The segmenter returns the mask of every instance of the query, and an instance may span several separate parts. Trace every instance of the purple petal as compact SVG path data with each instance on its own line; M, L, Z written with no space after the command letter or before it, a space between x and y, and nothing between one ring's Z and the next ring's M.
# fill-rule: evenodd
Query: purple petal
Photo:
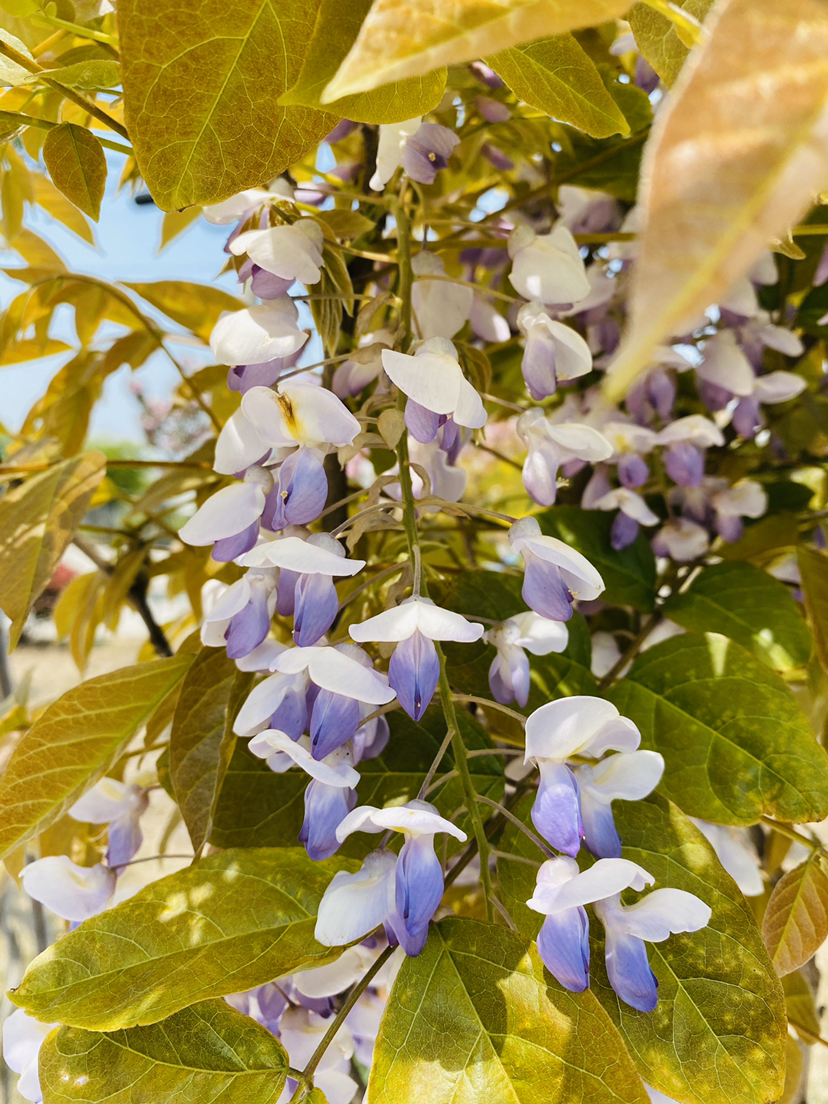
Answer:
M606 965L610 984L619 997L630 1006L642 1012L649 1012L654 1010L657 1004L657 993L658 983L648 963L646 943L635 936L614 932L611 925L606 925Z
M571 617L573 598L561 575L559 567L530 554L524 553L526 567L522 589L522 596L527 605L535 612L551 620L566 621Z
M292 279L285 279L263 269L259 265L253 264L252 271L251 289L255 295L264 300L273 300L283 296L296 281Z
M423 184L430 184L434 182L438 170L446 167L450 154L459 141L458 136L446 127L431 123L423 123L415 134L407 139L402 153L402 168L411 178Z
M304 802L305 816L298 838L305 846L308 856L316 862L331 857L338 849L340 844L336 837L336 829L345 817L356 806L356 790L327 785L313 778L305 789Z
M240 365L230 368L228 372L228 385L230 389L244 394L248 390L255 386L272 386L278 379L287 358L278 358L271 361L248 365Z
M328 630L335 620L338 610L338 599L332 577L320 574L303 574L298 577L295 590L294 639L297 646L306 647L315 644Z
M752 439L762 424L762 417L758 401L751 396L740 400L734 409L732 416L732 425L739 435L746 439Z
M637 488L645 483L649 477L649 467L642 457L635 453L623 453L618 462L618 476L622 485L631 489Z
M734 542L739 540L742 534L744 527L742 519L737 516L718 515L716 519L715 526L717 533L727 542Z
M313 758L319 761L353 737L360 723L360 705L356 699L325 690L320 690L313 705L310 724L311 748Z
M612 525L610 537L613 549L619 551L627 547L635 541L639 531L639 522L620 511L616 515Z
M621 841L615 825L610 802L605 805L582 794L581 803L581 814L583 823L585 843L592 854L599 858L621 858Z
M439 662L433 642L417 630L408 638L397 644L389 665L389 684L395 690L398 699L404 710L416 721L420 719L430 703L434 694L439 676Z
M443 896L444 886L442 869L434 850L434 836L408 837L400 852L395 872L395 895L396 909L409 940L419 941L427 931L429 922L437 909ZM399 940L406 946L402 931Z
M422 443L430 443L436 437L440 424L441 416L431 411L409 398L406 403L405 412L405 424L410 434L418 441Z
M299 573L290 570L286 568L280 568L277 591L277 613L283 617L293 617L295 608L295 589L300 577Z
M540 783L531 814L532 821L540 835L553 847L567 855L574 857L579 852L584 830L580 808L579 786L573 772L565 764L547 760L540 763Z
M556 351L554 339L544 327L533 327L528 334L521 364L522 372L529 394L534 400L538 401L555 394L557 385L555 368L556 358Z
M321 455L313 450L300 447L281 464L275 487L268 497L268 506L274 505L271 529L280 530L289 525L305 525L315 520L324 508L328 492L328 485Z
M665 466L669 475L677 484L687 487L698 487L701 483L704 476L704 453L698 448L688 442L679 442L668 449L665 458Z
M590 953L588 933L588 921L585 910L581 907L564 910L545 918L537 938L538 951L547 969L565 989L574 992L582 992L588 988Z
M231 618L228 628L225 633L227 656L231 659L240 659L250 654L268 635L271 619L268 607L268 597L266 587L254 585L251 589L251 597L246 606Z
M108 830L108 845L106 859L108 866L115 869L129 862L140 848L143 841L143 835L140 823L140 811L137 815L131 812L126 815L118 817L109 823Z
M308 724L309 709L306 692L300 688L291 688L286 691L281 702L270 718L270 727L282 731L295 741L305 732Z
M259 534L259 521L257 520L238 534L215 541L211 554L213 559L218 562L229 562L248 551L254 546Z

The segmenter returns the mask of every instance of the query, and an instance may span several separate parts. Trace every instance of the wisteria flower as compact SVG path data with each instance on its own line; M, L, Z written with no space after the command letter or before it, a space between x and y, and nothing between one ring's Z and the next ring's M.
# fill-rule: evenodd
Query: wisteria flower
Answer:
M103 777L69 808L69 816L81 822L108 825L107 864L114 869L130 861L140 848L143 838L140 821L150 802L145 788L133 783L126 783L115 778Z
M270 455L272 447L260 437L252 424L240 409L232 414L220 431L215 446L214 470L222 474L233 475L241 475L250 466L260 466Z
M22 1097L33 1104L40 1104L42 1097L38 1074L38 1063L40 1047L49 1033L59 1025L55 1023L44 1023L30 1016L21 1009L15 1009L4 1021L2 1027L3 1057L10 1069L20 1075L16 1089Z
M360 642L381 641L398 642L389 665L389 684L395 691L400 704L416 722L420 719L430 703L439 678L439 661L433 640L448 640L470 642L480 639L484 631L482 624L470 622L460 615L435 605L430 599L412 596L397 606L349 628L352 638Z
M681 563L699 558L707 552L709 545L709 535L704 527L688 518L671 518L658 532L653 539L653 550L657 555L669 558Z
M458 361L455 347L446 338L434 337L423 342L412 355L386 349L382 351L383 368L390 379L408 398L435 415L451 415L456 424L472 428L481 428L486 422L486 412L479 394L466 379ZM435 419L433 436L437 431L438 423Z
M504 705L516 700L521 708L527 704L530 684L530 671L526 650L535 655L544 655L565 650L568 642L568 629L561 622L549 620L531 611L515 615L486 632L485 639L497 649L497 653L490 666L488 675L490 688L495 699Z
M245 254L259 267L278 277L285 283L284 291L296 280L307 286L314 284L320 279L323 259L324 234L319 224L311 218L302 218L292 224L247 231L235 238L230 245L230 251L237 256Z
M196 546L214 545L213 558L225 562L233 559L252 548L258 536L260 519L265 508L267 497L273 487L273 477L269 471L261 467L254 466L247 469L242 481L220 489L205 500L193 516L179 529L179 537L186 543Z
M251 388L242 398L242 412L264 442L273 447L305 446L318 448L329 444L338 447L351 443L360 431L360 424L340 400L327 389L306 381L290 380L283 383L275 390L262 387Z
M764 516L768 506L768 495L760 483L746 479L716 491L710 496L710 504L714 514L714 522L716 530L725 541L732 542L740 538L744 528L742 519L746 517L754 519Z
M595 462L608 459L612 454L612 446L601 433L589 425L574 423L554 423L548 419L541 408L532 408L521 415L516 424L516 431L527 446L527 455L523 467L523 479L524 485L534 501L541 505L548 506L554 504L557 492L557 473L559 466L574 461Z
M57 855L35 860L24 867L21 873L23 888L29 896L43 904L58 916L73 922L79 922L97 914L107 906L115 889L117 879L115 870L101 863L86 867L76 864L67 855Z
M376 169L369 182L369 187L376 191L382 191L400 165L407 140L418 131L421 123L421 116L397 123L379 125Z
M216 204L205 205L202 209L202 213L209 223L219 225L227 225L244 219L259 207L279 196L264 189L258 188L252 188L241 192L227 199Z
M559 381L573 379L589 373L593 366L592 354L586 342L575 330L561 322L552 319L540 302L534 301L522 306L517 316L518 327L526 338L522 361L522 373L530 396L537 402L556 393Z
M700 485L704 476L705 458L704 449L713 446L722 446L724 442L723 434L717 425L702 415L689 415L672 422L658 433L658 443L669 447L665 456L665 466L670 477L681 486L696 487Z
M608 756L595 765L587 763L575 767L573 771L578 787L581 815L586 846L597 858L621 857L621 841L614 823L611 806L614 800L636 801L648 796L660 782L664 769L664 760L660 754L649 750L635 750Z
M605 588L600 575L585 557L558 539L543 535L536 518L524 518L512 525L508 534L509 543L514 552L518 553L524 558L525 572L522 595L530 609L544 617L559 621L568 620L572 612L572 604L575 599L591 600L597 598Z
M538 235L527 226L518 226L509 237L508 250L513 263L509 279L516 291L528 300L537 300L546 305L572 305L585 298L591 290L578 246L569 230L561 224L548 234Z
M228 657L237 660L250 655L267 637L277 601L276 580L277 571L273 570L250 569L240 580L227 586L211 579L210 590L206 592L204 614L200 635L202 644L214 647L226 647Z
M637 538L640 525L651 526L658 524L660 519L647 505L642 496L626 487L620 487L603 494L592 504L595 509L606 511L619 510L611 528L611 544L616 551L626 547Z
M416 278L413 283L411 294L411 304L416 331L421 338L439 337L449 339L456 334L470 317L474 294L473 289L447 280L445 267L440 257L422 249L412 260L412 270ZM444 279L428 279L436 275Z
M262 363L289 356L301 349L308 340L308 334L298 327L298 312L295 304L288 296L265 303L223 315L215 325L210 338L210 346L218 363L232 366Z
M432 184L436 178L437 171L447 167L449 157L460 139L454 132L438 124L430 123L422 123L415 133L406 138L402 151L401 162L404 170L408 176L422 184Z

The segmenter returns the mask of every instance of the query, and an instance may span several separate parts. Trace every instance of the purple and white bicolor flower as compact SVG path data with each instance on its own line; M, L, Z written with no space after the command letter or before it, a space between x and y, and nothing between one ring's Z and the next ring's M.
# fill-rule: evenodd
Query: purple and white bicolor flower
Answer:
M741 536L744 528L742 519L746 517L756 519L764 515L768 506L768 496L762 485L753 480L745 479L733 485L713 492L710 498L710 505L713 510L715 529L726 542L737 541Z
M106 908L115 890L117 879L116 871L100 862L91 866L80 866L64 855L42 857L26 865L21 872L21 879L25 892L58 916L75 924L94 916Z
M533 301L521 307L517 316L517 325L526 338L521 367L526 387L534 401L538 401L555 394L559 382L573 379L589 373L593 366L592 354L586 342L575 330L561 322L552 319L541 302Z
M474 297L473 289L458 283L449 282L446 275L445 265L440 257L426 250L422 250L412 258L412 270L416 278L413 282L411 294L411 303L416 331L420 338L442 337L449 340L461 329L470 316ZM428 279L435 276L442 279Z
M332 577L352 577L366 565L364 560L348 559L341 544L327 533L310 534L304 540L298 536L286 536L277 540L263 542L240 558L241 565L253 568L279 568L279 611L282 616L294 616L293 641L300 647L314 645L331 627L338 611L338 598Z
M231 366L260 364L280 358L289 357L303 347L308 339L308 334L298 327L298 311L295 303L287 296L261 304L223 315L215 325L210 338L210 346L218 363Z
M520 225L511 233L508 244L508 252L513 262L509 280L517 292L528 300L537 300L542 304L556 306L571 306L584 299L591 290L584 263L577 244L570 231L564 225L558 225L548 234L538 235L529 227Z
M424 443L435 437L441 423L439 418L451 415L455 424L471 428L480 428L486 424L486 412L479 394L466 379L459 363L454 345L445 338L435 337L422 342L412 356L385 348L382 352L383 368L392 382L421 410L417 412L419 421L427 421L430 432L424 432L424 426L413 434ZM409 423L408 409L405 420Z
M450 462L445 450L436 438L426 443L422 443L409 434L408 445L412 491L415 498L422 498L427 492L446 501L460 501L466 488L467 474L465 469ZM399 483L394 482L385 486L385 493L396 500L401 501L402 493ZM388 474L398 474L399 468L398 464L389 470ZM428 478L428 484L422 473L417 468L422 468Z
M632 721L621 716L615 706L605 700L590 696L574 696L550 702L534 711L526 720L524 762L537 764L540 772L540 783L531 814L534 825L543 838L558 850L572 856L577 855L586 832L582 814L578 781L567 760L576 755L590 759L599 759L609 750L628 753L635 751L640 743L640 732ZM599 849L607 837L606 826L599 814L591 817L599 830L593 841ZM606 780L609 794L613 785L612 775ZM625 777L623 773L617 776L622 787ZM611 811L607 806L607 815L611 818Z
M446 127L433 123L422 123L415 133L407 138L403 146L401 161L403 169L408 176L422 184L432 184L436 178L437 171L447 167L449 157L460 140L458 135Z
M537 504L545 506L554 505L557 489L557 471L559 466L575 461L592 463L608 459L613 454L612 446L600 432L589 425L573 423L555 423L548 419L541 408L531 408L518 418L516 431L527 447L527 454L523 467L523 485Z
M744 896L760 896L765 889L760 860L746 830L713 823L691 817L692 821L710 844L724 869L736 883Z
M207 205L202 208L202 213L208 222L217 225L228 225L245 219L258 208L274 199L281 198L278 194L259 188L252 188L241 192L219 203Z
M384 923L390 943L401 945L408 955L415 956L421 952L427 939L429 922L440 903L444 890L443 871L434 850L434 835L446 832L464 843L467 834L439 814L432 804L415 799L400 806L382 809L369 806L359 807L349 814L336 830L341 842L354 831L380 833L390 830L402 833L406 839L398 856L384 851L371 853L355 874L337 873L325 892L319 907L315 938L325 946L343 945L363 937Z
M349 631L353 639L362 642L377 641L398 642L390 661L388 680L404 710L416 721L420 719L430 703L438 682L440 665L433 640L471 642L481 638L484 631L482 624L469 622L461 615L437 606L429 599L418 596L411 596L396 607L385 611L360 624L350 626Z
M613 447L613 460L617 465L618 479L625 488L634 489L643 485L649 477L649 467L643 458L657 444L657 434L649 428L632 423L611 420L601 425L601 432Z
M668 448L665 457L665 466L670 477L679 485L689 487L698 487L704 478L705 456L704 451L707 447L724 445L724 437L718 426L704 416L696 414L677 419L659 432L658 443Z
M269 632L277 601L276 581L278 573L272 569L251 568L241 579L227 586L211 579L204 587L204 616L200 632L202 644L209 647L226 647L228 657L235 660L243 659L263 643Z
M530 684L530 670L526 650L535 655L545 655L555 652L562 652L568 644L568 630L563 623L549 620L531 611L519 613L488 630L485 635L486 641L497 649L497 653L490 666L488 675L490 688L495 700L504 705L515 700L522 709L527 703Z
M612 526L610 537L612 546L616 551L626 547L637 538L640 525L651 526L658 524L660 519L647 505L643 497L636 492L626 487L620 487L609 491L598 498L592 504L595 509L606 511L618 510Z
M313 702L307 671L303 670L295 674L287 674L277 671L256 685L245 700L234 722L233 730L238 736L247 737L269 728L283 731L296 741L307 729L310 708ZM267 652L273 652L269 665L272 669L279 656L288 649L274 641L267 641Z
M244 231L229 244L230 252L237 256L246 254L255 265L276 277L284 284L283 293L297 280L307 287L319 281L323 262L324 235L321 226L311 218L301 218L294 223L258 230Z
M150 802L145 787L104 776L68 809L68 813L75 820L87 823L108 825L108 844L106 858L108 865L115 869L129 862L138 851L143 841L143 836L140 821Z
M611 805L613 800L640 800L649 795L660 782L664 769L664 759L659 753L647 750L635 750L620 754L610 755L594 765L586 763L575 767L574 772L580 797L580 808L586 846L598 858L616 858L621 856L621 842L613 819Z
M421 117L417 117L397 123L380 125L378 132L378 145L375 171L369 182L369 187L376 191L382 191L400 165L407 140L418 131L421 123Z
M38 1063L40 1047L49 1033L59 1025L55 1023L44 1023L30 1016L21 1009L15 1009L4 1021L2 1027L2 1042L3 1058L11 1070L19 1075L17 1090L20 1096L34 1104L41 1104L42 1094L38 1074Z
M354 644L345 643L332 647L324 646L300 647L286 650L276 657L273 665L277 671L290 676L303 676L318 689L311 708L309 728L313 758L322 759L354 736L365 717L378 706L387 704L394 699L395 693L385 676L375 670L368 655Z
M709 547L709 534L703 526L687 517L671 518L656 534L652 542L653 550L657 556L668 558L680 563L691 561L704 555Z
M267 498L273 488L273 477L270 471L260 466L251 466L246 470L243 480L222 488L209 497L179 531L179 536L185 543L197 546L213 545L213 559L222 562L229 562L253 547L258 537L260 520L265 509Z
M603 592L605 585L600 575L585 557L558 539L543 535L537 520L531 517L522 519L512 525L508 533L508 540L512 550L523 557L525 568L522 596L531 610L551 620L562 621L569 620L574 599L593 600Z

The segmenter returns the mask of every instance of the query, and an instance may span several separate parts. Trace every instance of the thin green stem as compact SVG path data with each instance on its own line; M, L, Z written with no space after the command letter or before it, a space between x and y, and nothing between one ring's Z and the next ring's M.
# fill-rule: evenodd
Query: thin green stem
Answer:
M77 36L87 38L114 49L116 38L103 32L97 31L40 11L37 16L47 21L52 25L64 31L68 31Z
M525 725L526 721L526 717L518 712L500 703L474 695L458 694L452 694L455 701L474 703L482 706L494 709L507 715L518 721L521 725Z
M517 828L548 858L555 858L555 853L547 844L521 821L502 805L482 795L477 794L477 801L494 809Z
M760 819L761 823L797 843L801 843L812 851L818 851L822 849L821 844L798 832L796 830L785 824L763 815Z

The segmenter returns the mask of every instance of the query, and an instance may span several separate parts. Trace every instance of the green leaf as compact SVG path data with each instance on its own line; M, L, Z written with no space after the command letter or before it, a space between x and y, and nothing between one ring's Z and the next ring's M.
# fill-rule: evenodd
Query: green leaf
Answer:
M297 0L236 0L232 5L213 0L185 11L149 0L123 0L118 9L126 119L140 171L157 204L165 211L217 202L246 188L272 180L314 147L336 123L337 116L303 107L278 107L278 97L296 82L315 23L316 5Z
M62 123L48 131L42 148L43 158L52 180L59 191L84 213L94 220L98 220L106 182L107 170L105 155L100 142L87 128L71 123Z
M114 764L134 734L183 675L193 658L188 654L127 667L89 680L65 693L45 711L19 741L0 779L0 859L59 819L78 798Z
M321 94L352 46L362 23L371 6L371 0L353 0L344 6L340 0L321 0L313 36L307 49L302 68L295 85L279 98L281 105L300 105L321 109ZM389 123L405 121L433 110L439 105L445 88L446 70L441 68L424 75L383 85L375 90L345 97L327 105L328 110L356 122L375 123Z
M776 971L780 976L789 974L805 964L816 952L828 936L828 877L825 872L824 857L818 852L812 852L807 860L783 876L773 889L763 918L762 935Z
M828 557L823 552L807 547L799 547L797 553L806 610L813 630L817 655L825 671L828 672Z
M340 208L335 208L325 211L320 211L315 215L316 220L322 225L323 231L328 230L328 235L338 240L352 240L374 229L376 223L359 212Z
M161 280L148 283L125 283L125 285L171 319L190 330L207 343L213 328L224 311L236 311L244 307L244 303L236 297L217 287L177 280Z
M779 670L806 665L811 655L812 643L808 627L787 587L759 568L747 563L722 563L702 569L687 590L670 597L662 607L665 616L693 632L715 632L729 637L771 666Z
M666 84L672 85L677 77L689 51L679 35L673 22L646 3L636 3L627 15L639 52ZM712 6L713 0L677 0L676 6L701 23Z
M10 85L14 87L25 83L33 79L33 74L26 68L20 65L3 54L0 54L0 83ZM29 59L33 59L30 51L24 42L0 26L0 40L18 53L23 55Z
M395 80L427 74L439 66L464 62L538 38L596 24L623 14L627 5L624 0L558 0L551 4L546 0L386 0L373 0L355 43L324 91L325 104L346 95L368 91Z
M609 604L628 605L643 612L650 612L654 607L656 575L655 562L649 540L642 534L626 548L618 552L612 548L610 537L613 519L611 514L601 511L588 511L572 506L557 506L538 515L537 519L544 534L558 538L584 555L600 573L607 587L603 597Z
M211 842L218 847L291 846L296 843L304 814L304 794L308 779L302 771L292 769L277 775L263 761L250 753L243 739L237 744L217 803ZM441 709L432 706L417 724L399 710L388 715L391 737L382 755L359 763L358 804L381 806L400 803L415 798L445 735L445 724ZM498 757L474 756L470 761L471 777L478 792L497 801L503 794L502 763ZM464 803L460 779L453 779L428 796L448 817ZM458 718L468 748L478 750L488 746L486 735L470 715L461 711ZM344 844L341 853L362 858L377 843L370 835L355 833ZM453 768L453 756L450 748L434 780ZM457 822L468 832L465 816Z
M588 1100L593 1104L646 1104L648 1097L612 1024L591 993L569 994L555 984L549 985L536 949L528 941L500 927L468 919L450 918L432 928L426 948L418 957L405 959L393 987L377 1041L368 1091L370 1100L422 1104L562 1104Z
M47 586L65 550L83 519L95 491L105 476L106 457L96 450L62 462L6 491L0 499L0 606L12 621L10 632L10 647L14 647L19 639L26 618L35 601Z
M335 871L356 869L356 862L338 858L314 863L301 848L225 850L153 883L119 905L87 921L39 955L28 968L19 988L10 994L12 1001L39 1019L102 1031L155 1023L198 1001L250 989L276 978L333 960L342 950L319 945L313 937L319 902Z
M240 672L224 650L210 647L201 649L183 680L172 722L169 749L169 772L174 793L190 836L195 854L199 854L211 831L219 792L235 746L232 724L241 700L250 688L251 677Z
M315 286L315 293L325 298L313 299L309 303L316 328L329 355L335 355L341 332L343 310L351 316L354 306L352 281L341 250L326 243L323 252L323 264L320 281Z
M93 60L79 62L60 68L49 70L48 77L61 85L86 91L117 88L120 83L120 66L117 61L99 60Z
M630 133L629 124L605 86L593 61L571 33L538 40L523 46L516 46L489 56L484 60L504 81L520 100L558 120L577 127L593 137L602 138L618 133L625 135Z
M39 1074L45 1104L143 1104L149 1092L155 1100L175 1100L177 1104L203 1104L219 1100L223 1104L272 1104L286 1083L288 1059L283 1047L267 1029L221 1000L210 1000L185 1008L160 1023L103 1034L65 1026L49 1036L39 1052Z
M772 969L749 905L720 865L707 841L679 810L658 797L643 801L614 803L615 820L624 845L622 854L654 875L657 887L669 886L696 894L714 910L709 926L696 933L670 936L665 942L648 945L650 963L659 983L659 1002L654 1013L639 1013L620 1001L608 985L603 967L603 947L595 949L593 975L594 990L618 1027L644 1081L682 1104L763 1104L777 1099L783 1085L787 1023L782 988Z
M685 634L659 644L637 658L630 672L609 695L620 711L641 728L643 746L659 751L665 758L664 792L688 814L723 824L753 824L764 814L795 823L820 820L828 814L828 756L816 740L791 691L778 675L723 636Z

